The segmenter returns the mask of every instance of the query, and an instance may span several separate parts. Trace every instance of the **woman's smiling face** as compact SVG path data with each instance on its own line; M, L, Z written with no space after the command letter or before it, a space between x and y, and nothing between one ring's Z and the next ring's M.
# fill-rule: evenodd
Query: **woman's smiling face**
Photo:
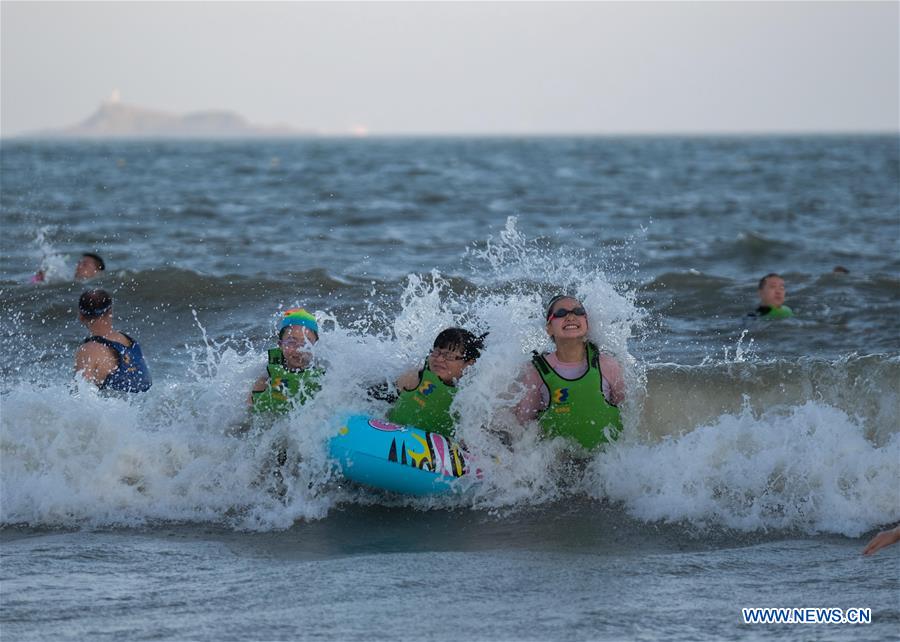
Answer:
M566 297L555 301L549 311L546 327L547 334L556 341L563 339L582 339L587 335L589 326L587 316L582 304L577 299Z

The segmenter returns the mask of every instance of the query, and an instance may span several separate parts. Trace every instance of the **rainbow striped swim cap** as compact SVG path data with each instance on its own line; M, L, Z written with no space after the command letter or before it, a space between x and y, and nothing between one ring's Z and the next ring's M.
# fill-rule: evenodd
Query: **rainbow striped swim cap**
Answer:
M317 338L319 334L318 324L314 316L303 308L296 308L285 311L279 325L279 335L286 327L297 325L303 326L315 333Z

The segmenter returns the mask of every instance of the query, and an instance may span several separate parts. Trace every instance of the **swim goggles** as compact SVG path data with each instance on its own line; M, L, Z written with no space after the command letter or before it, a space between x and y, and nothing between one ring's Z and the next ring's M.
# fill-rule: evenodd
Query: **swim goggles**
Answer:
M584 307L579 306L571 309L568 309L561 307L552 312L548 316L548 321L553 318L561 319L564 318L571 313L577 316L586 316L586 311Z

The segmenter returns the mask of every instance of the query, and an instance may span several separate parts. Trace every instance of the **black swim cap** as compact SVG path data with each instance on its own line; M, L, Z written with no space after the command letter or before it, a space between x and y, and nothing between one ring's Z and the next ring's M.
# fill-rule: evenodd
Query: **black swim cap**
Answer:
M102 289L92 289L84 292L79 299L79 311L84 317L93 319L101 316L107 312L112 306L112 299L108 292Z

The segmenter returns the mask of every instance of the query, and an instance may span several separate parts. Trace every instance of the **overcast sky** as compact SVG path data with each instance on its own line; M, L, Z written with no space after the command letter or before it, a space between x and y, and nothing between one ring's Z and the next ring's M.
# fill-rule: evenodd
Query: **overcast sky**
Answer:
M360 127L373 134L643 133L897 131L900 118L900 5L895 2L812 2L382 3L158 3L7 2L1 2L0 132L5 136L81 122L117 89L124 103L178 113L210 109L231 109L259 125L283 124L339 135Z

